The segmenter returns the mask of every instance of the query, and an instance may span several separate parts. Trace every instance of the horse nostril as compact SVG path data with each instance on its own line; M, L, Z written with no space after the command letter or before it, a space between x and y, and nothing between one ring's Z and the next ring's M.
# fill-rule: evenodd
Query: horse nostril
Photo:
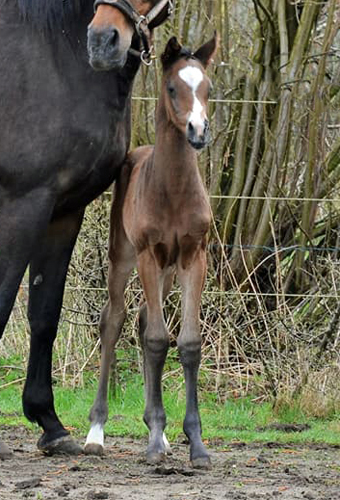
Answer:
M189 134L193 134L194 132L194 127L190 121L188 124L188 130Z
M209 126L209 122L210 121L206 120L204 122L204 133L210 132L209 131L210 127Z
M118 39L118 31L116 29L112 29L111 36L109 40L110 45L113 46L117 45Z

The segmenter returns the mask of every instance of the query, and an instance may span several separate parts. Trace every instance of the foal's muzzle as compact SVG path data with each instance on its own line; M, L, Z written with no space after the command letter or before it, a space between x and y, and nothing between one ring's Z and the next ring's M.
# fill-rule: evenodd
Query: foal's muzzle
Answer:
M192 122L187 122L186 133L188 142L197 150L199 150L207 146L211 139L209 122L206 118L202 126L194 126Z
M89 26L88 31L88 38L87 45L90 65L96 70L101 71L107 71L113 69L120 69L125 65L127 57L127 51L121 50L120 47L120 36L118 30L112 27L108 27L99 29Z

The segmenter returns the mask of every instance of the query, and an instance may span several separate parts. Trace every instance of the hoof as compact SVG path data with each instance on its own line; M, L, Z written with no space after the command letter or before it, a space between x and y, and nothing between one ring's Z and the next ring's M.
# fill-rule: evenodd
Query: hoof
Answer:
M67 435L50 442L45 442L46 438L44 434L39 440L37 445L39 450L41 450L44 454L49 455L65 454L66 455L78 455L83 453L83 448L77 443L71 437Z
M9 459L13 457L13 454L6 444L4 442L0 441L0 460L4 460Z
M104 448L102 445L95 443L89 443L85 445L84 450L85 454L87 455L91 455L102 456L104 453Z
M166 457L165 453L163 452L147 452L146 461L148 465L157 465L164 462Z
M211 470L212 466L209 456L201 456L203 457L198 457L194 459L191 460L192 467L196 469L198 469Z

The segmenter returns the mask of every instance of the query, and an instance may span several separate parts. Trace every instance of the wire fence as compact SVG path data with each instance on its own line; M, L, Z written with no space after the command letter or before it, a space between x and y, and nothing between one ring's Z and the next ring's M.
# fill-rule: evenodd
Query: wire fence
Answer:
M277 104L277 101L271 100L255 100L233 99L223 99L211 98L210 97L209 102L213 103L230 104L240 104L244 103L257 104ZM132 100L135 101L158 101L158 97L148 96L132 96Z
M251 195L247 196L241 195L215 195L209 194L209 199L221 199L248 200L271 201L301 202L331 203L340 203L340 198L335 198L337 197L332 198L324 197L326 198L310 197L304 197L270 196L259 196ZM103 194L112 196L112 191L105 191Z
M203 295L210 296L216 296L231 297L241 295L247 297L269 297L292 298L307 298L311 299L324 298L326 299L331 298L340 298L340 289L332 293L319 293L315 292L307 294L308 293L291 293L277 292L273 293L265 292L256 292L237 290L203 290ZM66 291L83 293L81 292L107 292L107 287L101 287L73 286L67 285L65 288ZM130 286L129 291L136 294L142 292L142 288L131 288ZM174 290L168 295L181 294L180 290ZM22 284L21 288L26 290L29 288L27 284Z

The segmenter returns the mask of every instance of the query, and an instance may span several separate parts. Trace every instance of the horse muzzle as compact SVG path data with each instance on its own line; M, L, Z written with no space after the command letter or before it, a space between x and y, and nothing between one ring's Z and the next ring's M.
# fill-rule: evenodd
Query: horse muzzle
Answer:
M209 121L206 118L201 126L198 125L194 125L190 120L187 124L186 131L186 135L187 139L191 146L198 150L202 149L208 145L211 140Z
M119 31L112 27L108 27L99 29L89 26L88 29L87 46L89 58L89 62L93 69L99 71L108 71L114 69L121 69L125 64L127 59L128 51L123 48L121 43Z

